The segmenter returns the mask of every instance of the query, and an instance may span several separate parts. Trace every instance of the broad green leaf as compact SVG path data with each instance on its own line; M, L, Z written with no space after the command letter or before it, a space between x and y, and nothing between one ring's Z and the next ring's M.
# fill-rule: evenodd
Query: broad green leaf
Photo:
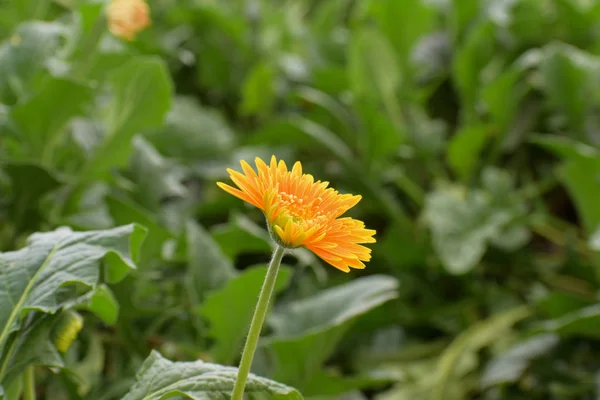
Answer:
M134 152L132 157L130 171L132 180L136 183L136 199L139 204L151 210L157 210L163 200L168 199L185 197L186 192L186 188L182 185L173 165L160 154L150 143L140 136L133 137Z
M600 198L600 157L581 157L568 161L559 168L559 174L575 204L578 213L588 234L592 234L598 225L600 225L600 207L598 207L598 198Z
M544 322L541 326L544 331L557 333L563 336L569 336L595 338L595 339L600 338L600 305L594 304L566 314L554 320Z
M188 283L193 289L196 299L204 298L208 292L223 287L231 278L235 277L237 273L231 261L227 258L214 240L206 230L200 225L191 220L186 225L186 247L188 262L188 270L189 278Z
M140 249L139 267L142 270L150 267L149 262L154 261L161 256L164 243L173 236L172 234L157 222L154 215L130 201L111 196L107 196L105 200L110 214L117 225L135 222L145 227L147 232L146 238Z
M494 41L494 26L488 22L481 22L473 29L465 39L465 43L459 47L453 58L452 69L452 76L465 109L464 111L466 116L470 116L475 112L475 108L481 86L481 72L485 66L489 63L494 53L495 44Z
M501 354L486 365L481 381L482 388L486 388L500 384L516 382L521 377L532 360L541 356L552 350L559 343L559 336L552 334L541 334L528 339L514 346Z
M502 247L517 247L523 245L529 237L522 225L514 225L513 221L525 212L522 202L514 193L510 176L505 172L489 168L482 172L482 189L469 190L462 186L452 185L441 186L428 194L425 202L424 217L433 234L433 245L445 268L452 274L463 274L474 268L483 256L490 242Z
M600 157L600 151L594 147L567 137L552 135L543 135L539 134L531 138L531 142L540 146L556 155L558 157L568 160L583 158L587 158Z
M264 229L257 225L251 220L242 214L235 213L232 216L229 223L218 226L211 231L212 236L222 250L232 261L240 254L248 252L263 253L269 253L271 250L271 240L268 233Z
M242 88L242 102L240 106L240 110L243 115L268 115L272 108L276 99L275 86L276 72L273 66L267 62L260 62L253 67L245 78Z
M408 72L411 55L414 46L419 38L433 29L436 21L437 11L429 4L421 0L395 1L397 0L383 0L371 2L371 13L374 15L382 30L394 48L398 59L404 70L404 72Z
M60 368L64 367L64 363L58 351L51 340L52 330L57 320L57 316L51 316L45 315L35 319L21 331L15 339L14 348L10 359L4 360L3 365L3 369L0 374L1 382L8 386L30 365L41 365L49 367Z
M208 321L210 325L208 333L215 340L215 344L211 350L211 354L216 362L224 364L231 364L240 354L255 307L254 301L258 296L268 267L257 267L246 269L243 273L227 282L223 288L208 295L200 307L200 312ZM279 271L274 291L276 293L286 288L291 278L291 270L283 266ZM227 313L222 312L226 309Z
M447 388L454 378L454 370L464 357L474 353L503 337L511 328L515 324L531 315L531 310L524 306L514 308L495 315L470 327L458 336L439 358L437 371L435 377L434 389L430 400L442 400L446 398L445 396Z
M109 79L113 97L107 112L106 125L106 133L101 144L96 148L82 171L82 178L96 178L101 177L112 168L123 166L131 154L131 139L137 133L158 128L163 122L165 115L171 106L172 84L169 73L166 66L162 60L152 57L139 57L131 60L110 74Z
M447 150L447 158L450 165L459 176L464 180L468 180L475 171L481 153L490 136L489 127L482 125L469 125L459 130L451 140Z
M52 171L45 169L38 164L24 163L9 163L1 166L3 171L10 180L11 193L11 197L7 207L9 217L13 222L17 228L26 232L38 229L40 222L45 220L39 202L41 198L59 186L60 182ZM35 185L30 183L35 181Z
M42 72L47 66L47 60L54 56L60 45L60 40L63 33L63 27L57 23L51 22L32 21L22 24L13 35L0 46L0 103L13 104L18 100L24 99L35 90Z
M59 310L69 298L66 285L76 283L93 289L99 282L101 261L105 261L105 276L108 281L116 282L123 278L135 265L133 260L137 258L138 250L145 234L144 229L136 225L128 225L107 230L83 232L75 232L65 227L49 232L32 234L27 241L27 246L20 250L0 253L0 275L5 283L0 289L0 350L4 347L10 334L20 327L24 317L33 310L52 314Z
M188 161L196 161L200 159L222 157L232 150L235 138L234 132L225 119L217 110L207 109L201 106L195 98L183 96L175 96L172 106L167 114L164 128L149 132L147 137L162 154L170 157L174 157Z
M388 301L397 297L398 281L394 278L380 274L357 279L348 283L320 292L312 297L292 302L279 309L271 316L270 320L274 335L263 342L272 355L274 362L274 375L277 380L302 388L309 384L310 380L320 369L323 363L331 354L346 331L357 318Z
M153 351L138 371L137 382L122 400L159 400L179 396L195 400L216 400L229 398L232 390L237 373L237 368L230 367L198 361L192 362L172 362L164 358L157 351ZM299 392L292 388L268 379L249 374L245 392L251 395L261 395L278 399L301 400L302 396Z
M66 125L73 117L83 115L93 98L93 93L91 87L67 79L48 77L38 92L33 96L12 108L10 115L24 141L28 147L28 152L26 156L30 159L37 159L46 165L51 165L53 154L66 138L65 131ZM70 100L63 102L56 102L56 96L57 92Z
M84 303L85 308L97 315L106 325L113 325L118 321L119 305L114 295L109 287L101 283L91 294L85 305Z
M592 113L594 108L600 104L600 97L598 93L600 89L600 58L566 44L550 44L545 49L545 56L539 70L542 77L542 89L546 92L548 105L559 115L566 119L570 127L581 138L585 137L586 130L590 129L588 114Z
M394 96L401 83L402 76L398 66L396 55L387 38L375 29L364 28L353 33L350 44L348 73L351 87L355 95L362 97L375 97L387 102L389 98Z

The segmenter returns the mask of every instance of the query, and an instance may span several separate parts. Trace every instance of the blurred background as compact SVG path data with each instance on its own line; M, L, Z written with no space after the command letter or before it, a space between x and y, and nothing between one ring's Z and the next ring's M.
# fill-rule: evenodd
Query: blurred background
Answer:
M309 399L445 400L600 399L600 48L600 1L579 0L149 0L151 25L129 41L109 33L105 13L107 2L67 0L0 0L0 251L22 248L28 235L66 225L78 230L101 229L134 222L149 228L136 271L122 282L106 288L111 304L102 317L85 313L85 326L65 357L67 368L38 377L38 396L43 399L117 400L127 392L141 363L154 348L171 360L204 360L235 366L271 250L262 214L217 188L215 181L228 181L226 167L239 169L239 160L268 159L273 154L289 162L302 161L305 171L343 191L363 195L362 201L350 214L378 231L368 269L343 274L302 249L285 257L278 292L252 371L298 388Z

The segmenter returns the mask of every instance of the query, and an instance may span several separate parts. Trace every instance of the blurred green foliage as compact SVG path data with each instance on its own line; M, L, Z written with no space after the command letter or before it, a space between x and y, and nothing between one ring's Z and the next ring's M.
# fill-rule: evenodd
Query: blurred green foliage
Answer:
M9 323L0 336L0 378L8 400L16 388L8 383L13 368L3 341L19 347L28 342L44 356L23 355L31 363L55 368L37 376L39 398L57 400L138 398L150 372L165 369L173 380L186 366L168 362L203 359L235 367L271 247L261 214L216 188L215 180L227 180L226 168L274 154L288 161L301 160L306 171L344 191L361 194L364 200L351 213L379 232L368 269L346 275L322 263L309 252L300 250L285 257L276 300L252 371L295 388L309 399L446 400L595 399L600 397L600 63L600 3L589 0L151 0L152 27L128 44L107 33L102 15L104 1L60 0L0 0L0 251L22 249L29 235L65 226L107 237L102 255L114 245L124 251L112 228L129 224L129 230L147 229L139 250L137 268L125 275L111 260L101 278L94 263L76 280L94 289L80 298L67 290L43 308L33 298L25 305L41 312L59 312L27 326L20 337ZM74 306L85 316L84 328L64 357L45 340L54 319ZM282 384L258 395L298 395ZM12 322L20 311L4 301L0 289L0 309L13 310ZM61 276L60 287L76 278ZM194 363L189 369L211 373ZM4 261L23 253L8 252ZM0 283L12 283L7 272Z

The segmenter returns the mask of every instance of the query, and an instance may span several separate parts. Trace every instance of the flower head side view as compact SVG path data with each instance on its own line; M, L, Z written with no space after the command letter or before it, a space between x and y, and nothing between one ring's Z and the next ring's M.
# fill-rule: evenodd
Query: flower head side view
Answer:
M261 209L265 215L272 237L282 246L287 248L306 247L326 262L344 272L349 272L350 268L363 269L371 257L371 250L361 244L375 243L375 230L366 229L363 222L349 217L341 217L361 200L360 195L342 194L328 186L328 182L315 181L311 174L303 174L301 162L296 162L290 171L284 161L272 156L269 166L259 158L255 160L257 172L246 161L241 161L242 173L231 169L227 170L238 189L218 181L218 186L227 192Z

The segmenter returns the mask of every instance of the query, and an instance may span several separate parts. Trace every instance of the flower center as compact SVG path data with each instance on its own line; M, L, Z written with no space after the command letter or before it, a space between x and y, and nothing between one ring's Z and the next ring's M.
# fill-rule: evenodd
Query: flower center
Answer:
M301 241L306 237L306 233L311 230L316 231L330 219L329 213L325 212L320 205L323 200L319 197L313 199L309 201L295 195L284 192L279 192L276 196L277 212L272 224L284 230L286 226L290 221L293 225L293 231L299 234L298 238L290 243L284 243L295 247L301 245ZM285 241L288 238L280 238Z

